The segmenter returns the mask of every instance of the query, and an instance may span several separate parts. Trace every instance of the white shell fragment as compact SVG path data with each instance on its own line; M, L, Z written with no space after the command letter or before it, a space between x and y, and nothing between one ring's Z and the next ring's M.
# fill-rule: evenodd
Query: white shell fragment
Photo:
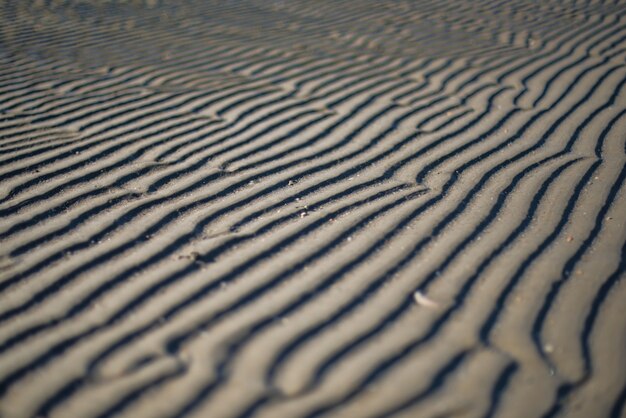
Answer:
M424 295L421 291L416 291L413 296L415 301L418 305L423 306L429 308L438 308L439 304L433 300Z

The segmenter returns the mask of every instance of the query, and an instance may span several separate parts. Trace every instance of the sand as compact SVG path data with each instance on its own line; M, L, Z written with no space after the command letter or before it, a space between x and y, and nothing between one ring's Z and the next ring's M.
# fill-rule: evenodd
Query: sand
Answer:
M0 2L0 417L368 417L626 417L626 3L606 1L393 1L7 0Z

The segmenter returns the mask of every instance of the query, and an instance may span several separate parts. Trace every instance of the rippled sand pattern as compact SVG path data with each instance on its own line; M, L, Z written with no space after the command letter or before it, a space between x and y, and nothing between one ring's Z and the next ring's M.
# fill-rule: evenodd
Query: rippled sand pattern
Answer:
M139 0L0 0L0 417L100 418L109 417L345 417L626 418L626 2L613 1L537 1Z

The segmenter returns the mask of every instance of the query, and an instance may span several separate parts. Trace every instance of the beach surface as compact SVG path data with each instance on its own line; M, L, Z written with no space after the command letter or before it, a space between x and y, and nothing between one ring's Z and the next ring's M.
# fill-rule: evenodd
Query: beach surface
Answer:
M4 0L0 2L0 418L196 417L200 418L383 417L626 418L626 5L623 1L398 1Z

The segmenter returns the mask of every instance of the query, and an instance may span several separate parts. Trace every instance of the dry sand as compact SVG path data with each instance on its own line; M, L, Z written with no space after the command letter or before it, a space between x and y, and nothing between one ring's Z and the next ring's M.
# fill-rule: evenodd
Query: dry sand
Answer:
M0 0L0 417L372 417L626 417L626 3L613 1L398 1Z

